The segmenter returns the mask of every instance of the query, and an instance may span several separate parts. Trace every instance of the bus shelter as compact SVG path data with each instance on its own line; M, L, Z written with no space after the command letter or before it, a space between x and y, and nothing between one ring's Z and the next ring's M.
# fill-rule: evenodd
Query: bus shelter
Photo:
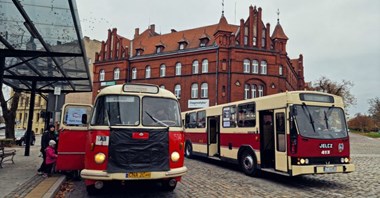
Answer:
M75 0L65 0L59 1L41 0L37 1L31 0L2 0L0 6L0 81L16 90L31 92L29 113L26 139L25 156L29 156L32 125L35 97L35 93L50 93L59 90L63 93L78 92L87 92L92 91L92 87L86 55L82 40L81 29Z

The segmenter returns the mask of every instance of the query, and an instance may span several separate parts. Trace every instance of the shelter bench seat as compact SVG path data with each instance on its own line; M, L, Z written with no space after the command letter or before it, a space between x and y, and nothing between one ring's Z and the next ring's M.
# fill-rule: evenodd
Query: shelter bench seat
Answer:
M0 168L3 168L2 163L8 161L12 161L13 165L14 164L14 160L13 159L16 153L16 150L14 149L8 149L6 150L2 145L0 148Z

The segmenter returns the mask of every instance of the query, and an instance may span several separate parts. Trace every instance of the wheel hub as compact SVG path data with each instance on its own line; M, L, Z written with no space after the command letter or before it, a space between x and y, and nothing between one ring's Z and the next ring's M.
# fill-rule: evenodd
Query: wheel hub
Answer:
M246 156L244 159L243 164L245 169L252 169L253 165L253 160L252 156Z

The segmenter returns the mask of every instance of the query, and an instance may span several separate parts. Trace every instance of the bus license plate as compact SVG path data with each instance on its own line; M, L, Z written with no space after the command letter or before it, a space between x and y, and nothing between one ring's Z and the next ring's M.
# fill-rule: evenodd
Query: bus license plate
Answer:
M335 166L327 166L329 167L324 167L324 172L327 173L336 172L337 171L337 167Z
M150 178L151 176L151 172L129 172L131 173L127 173L126 176L128 178Z

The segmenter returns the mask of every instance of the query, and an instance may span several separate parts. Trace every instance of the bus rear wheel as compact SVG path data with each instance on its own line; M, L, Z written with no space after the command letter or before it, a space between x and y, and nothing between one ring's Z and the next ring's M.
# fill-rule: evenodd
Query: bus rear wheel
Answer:
M193 156L192 151L192 147L191 143L187 142L185 148L185 155L187 158L191 158Z
M240 162L241 167L243 171L246 175L253 176L257 176L258 172L257 166L257 162L256 158L252 152L250 151L244 151L239 160Z

